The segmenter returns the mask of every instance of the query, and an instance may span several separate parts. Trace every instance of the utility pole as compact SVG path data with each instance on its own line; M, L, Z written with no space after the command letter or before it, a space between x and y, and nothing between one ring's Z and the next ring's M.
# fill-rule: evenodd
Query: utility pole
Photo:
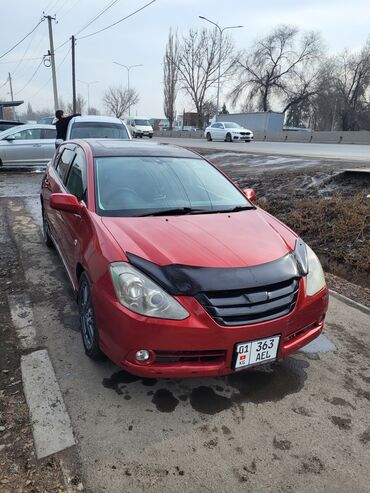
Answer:
M232 29L241 28L245 26L238 25L236 26L230 26L222 28L216 23L203 16L198 16L199 18L208 22L212 24L218 29L219 33L219 52L218 67L217 90L217 101L216 122L217 120L217 116L220 114L219 107L220 85L221 73L222 49L222 36L224 31L230 29Z
M50 48L49 52L50 56L52 73L53 86L54 102L55 111L57 111L59 106L58 101L58 95L57 86L56 73L55 58L53 38L52 25L52 20L55 20L56 18L49 15L47 16L44 15L44 19L47 19L48 21L49 38Z
M12 78L10 72L8 72L8 78L10 90L11 97L11 101L14 101L13 89L12 84Z
M71 38L72 44L72 81L73 101L73 114L77 113L76 112L76 83L75 64L75 37L73 34Z

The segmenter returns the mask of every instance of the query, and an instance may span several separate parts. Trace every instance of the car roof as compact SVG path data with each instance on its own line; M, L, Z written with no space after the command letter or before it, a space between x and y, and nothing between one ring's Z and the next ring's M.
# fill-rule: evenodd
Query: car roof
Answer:
M22 131L35 128L47 129L51 129L56 130L56 129L55 125L43 124L26 124L19 126L19 125L11 127L12 128L7 129L2 132L0 132L2 136L13 133L14 132L16 133Z
M75 142L86 142L90 147L94 157L134 156L170 157L176 157L200 159L202 158L191 151L179 146L169 144L148 142L139 142L131 140L117 139L82 139Z
M73 118L73 122L97 122L116 123L123 123L120 119L115 117L109 116L88 115L84 115L86 116L77 116Z

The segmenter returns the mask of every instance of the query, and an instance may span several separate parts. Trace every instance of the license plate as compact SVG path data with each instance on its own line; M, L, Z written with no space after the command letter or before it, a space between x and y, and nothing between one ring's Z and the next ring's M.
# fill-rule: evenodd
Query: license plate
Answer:
M239 369L269 362L276 360L279 344L280 336L274 336L269 338L246 342L237 344L235 348L235 356L234 360L235 362L234 369Z

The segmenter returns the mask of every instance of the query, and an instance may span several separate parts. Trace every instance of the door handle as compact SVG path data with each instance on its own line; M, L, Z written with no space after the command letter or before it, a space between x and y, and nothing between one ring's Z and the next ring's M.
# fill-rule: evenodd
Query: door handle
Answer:
M34 146L32 147L41 147L42 144L38 143L36 143L32 145Z

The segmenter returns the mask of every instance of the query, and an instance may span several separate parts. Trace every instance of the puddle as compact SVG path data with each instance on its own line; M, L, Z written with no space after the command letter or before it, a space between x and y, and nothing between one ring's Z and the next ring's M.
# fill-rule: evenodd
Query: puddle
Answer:
M321 335L310 343L300 349L300 352L312 354L315 353L323 353L332 352L336 350L337 349L335 345L325 334L321 334Z
M156 405L157 410L161 412L168 413L173 412L179 403L178 399L174 397L173 393L167 389L162 388L156 391L151 402Z
M103 379L103 386L111 389L126 399L128 394L127 386L138 381L144 386L154 386L158 381L170 388L163 388L146 393L159 412L172 413L180 403L184 406L190 406L193 410L202 414L215 415L234 406L239 406L243 403L251 403L258 404L266 402L276 402L290 394L299 392L303 387L306 376L306 368L310 365L307 361L291 358L282 362L214 379L210 378L201 380L204 384L191 388L192 380L166 380L144 379L130 374L122 370L115 373L109 378ZM190 384L185 387L184 382ZM199 378L195 382L200 382Z
M123 384L129 384L134 382L141 381L142 384L146 386L154 386L157 381L156 379L142 378L138 377L127 372L122 370L113 374L111 377L103 379L102 383L104 387L114 390L117 394L122 395L123 393L123 389L127 386Z

